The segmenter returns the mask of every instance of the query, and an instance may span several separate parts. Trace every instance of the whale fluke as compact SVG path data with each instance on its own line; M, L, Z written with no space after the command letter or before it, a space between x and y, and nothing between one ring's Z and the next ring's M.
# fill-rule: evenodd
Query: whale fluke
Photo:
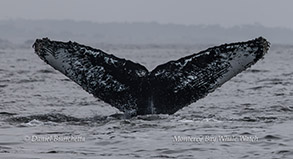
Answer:
M76 43L71 41L67 42L52 41L47 38L37 39L33 46L37 55L43 60L81 86L82 88L96 97L115 107L126 114L130 116L159 113L166 114L171 114L205 96L230 79L257 62L268 51L270 43L265 39L260 37L250 41L226 44L206 49L206 50L158 66L153 70L149 72L145 67L137 63L108 54L98 49Z

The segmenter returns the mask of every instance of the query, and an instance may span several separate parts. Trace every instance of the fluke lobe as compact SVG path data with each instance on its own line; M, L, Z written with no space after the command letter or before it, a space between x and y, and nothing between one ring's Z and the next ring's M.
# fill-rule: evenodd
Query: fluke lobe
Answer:
M206 50L157 66L154 70L149 71L143 66L137 63L108 54L98 49L76 43L71 41L67 42L52 41L47 38L37 39L33 45L36 53L40 58L53 67L81 86L83 89L123 112L128 116L159 113L166 114L171 114L205 96L227 81L252 65L262 58L269 48L269 42L261 36L251 41L226 44L206 49Z

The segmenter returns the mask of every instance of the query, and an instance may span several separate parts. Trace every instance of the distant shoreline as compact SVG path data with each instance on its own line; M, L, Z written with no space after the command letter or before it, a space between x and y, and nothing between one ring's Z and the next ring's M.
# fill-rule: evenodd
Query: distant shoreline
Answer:
M141 22L131 23L95 23L87 21L59 20L33 20L15 19L13 20L0 20L0 39L9 41L13 43L23 43L28 40L33 40L37 38L49 37L49 38L58 40L67 41L71 40L91 44L97 43L114 44L159 44L183 44L187 45L198 44L217 44L229 42L246 40L261 36L265 37L273 44L293 44L293 30L285 28L273 27L266 27L260 24L235 26L229 28L218 25L189 25L167 24L162 24L154 22L146 23Z

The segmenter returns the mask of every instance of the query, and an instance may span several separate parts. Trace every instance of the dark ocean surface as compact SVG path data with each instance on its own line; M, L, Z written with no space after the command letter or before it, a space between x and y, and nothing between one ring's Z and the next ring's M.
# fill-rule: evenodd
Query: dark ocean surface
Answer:
M66 159L77 158L81 159L94 158L116 159L143 158L175 158L186 159L199 158L203 159L207 158L228 159L240 158L247 159L259 158L268 159L272 158L287 159L293 158L293 46L277 45L273 44L267 55L255 65L235 77L206 97L184 108L173 115L154 115L140 116L129 119L121 119L108 116L119 111L89 94L76 84L63 75L46 64L29 48L0 49L0 158L11 159ZM115 46L103 45L102 49L119 57L123 57L145 65L150 70L162 63L173 60L199 51L209 46L157 45L119 45Z

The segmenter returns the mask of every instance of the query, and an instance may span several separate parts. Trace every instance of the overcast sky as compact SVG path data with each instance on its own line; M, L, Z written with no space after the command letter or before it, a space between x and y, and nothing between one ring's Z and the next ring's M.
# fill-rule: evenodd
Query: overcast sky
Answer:
M70 19L80 21L107 22L156 22L163 23L188 24L219 24L226 27L237 25L259 23L265 26L274 27L284 27L293 29L293 22L292 18L293 14L293 0L0 0L0 19L15 19L19 18L30 19L56 19L60 20L65 19Z

